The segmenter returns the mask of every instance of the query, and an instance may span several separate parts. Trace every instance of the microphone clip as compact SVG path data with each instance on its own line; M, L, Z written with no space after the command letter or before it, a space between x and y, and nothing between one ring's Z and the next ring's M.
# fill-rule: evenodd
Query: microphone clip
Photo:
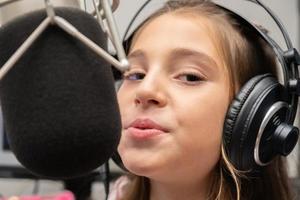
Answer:
M293 48L291 49L287 50L289 51L284 52L284 57L288 64L289 63L293 63L297 65L297 66L300 65L300 56L297 50L298 49Z
M53 6L50 1L51 0L45 0L45 6L48 18L51 19L51 24L55 24L54 18L55 16L55 12Z

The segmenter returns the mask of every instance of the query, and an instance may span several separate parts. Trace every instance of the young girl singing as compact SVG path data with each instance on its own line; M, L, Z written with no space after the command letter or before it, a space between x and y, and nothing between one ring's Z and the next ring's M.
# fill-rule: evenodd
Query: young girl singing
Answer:
M118 92L118 97L121 113L123 127L122 136L118 150L124 164L130 173L128 177L123 177L116 182L117 186L110 196L109 200L230 200L234 199L249 200L288 200L292 199L290 188L283 159L278 157L269 165L262 168L258 176L249 176L241 171L236 170L226 154L223 137L223 126L228 107L241 86L255 75L269 73L276 75L276 65L274 53L271 49L261 38L245 28L239 21L227 11L208 1L200 0L181 1L168 1L164 7L151 16L135 33L128 54L128 58L132 68L125 73L123 82Z

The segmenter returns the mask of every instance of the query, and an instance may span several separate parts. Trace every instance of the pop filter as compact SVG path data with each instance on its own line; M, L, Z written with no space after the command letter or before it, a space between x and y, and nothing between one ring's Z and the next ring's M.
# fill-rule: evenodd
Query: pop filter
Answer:
M10 144L12 150L22 165L37 175L50 178L69 178L83 175L100 166L115 152L120 138L120 132L121 126L119 110L116 97L113 77L110 64L76 38L72 37L59 27L49 25L18 60L0 82L0 94L5 126ZM0 28L0 66L4 65L13 54L47 16L46 10L39 10L17 18ZM54 13L69 22L81 33L103 49L107 47L107 38L96 20L90 15L78 9L72 8L56 8Z

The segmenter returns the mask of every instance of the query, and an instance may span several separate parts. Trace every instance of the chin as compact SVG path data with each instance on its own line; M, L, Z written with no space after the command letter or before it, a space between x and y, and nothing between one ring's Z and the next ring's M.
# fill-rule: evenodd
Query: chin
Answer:
M143 162L129 161L124 160L123 163L127 170L136 175L141 176L148 176L154 171L154 167L149 165L145 159Z
M133 174L135 175L147 177L153 177L158 174L160 174L162 169L161 165L158 164L160 163L152 163L148 161L148 160L144 158L143 160L139 160L135 159L131 160L128 159L124 159L123 163L127 170Z
M122 161L127 170L132 173L136 175L141 176L151 177L152 175L157 173L165 167L162 167L166 164L161 158L153 155L153 152L149 151L150 150L131 148L121 148L124 146L119 146L119 153L122 159Z

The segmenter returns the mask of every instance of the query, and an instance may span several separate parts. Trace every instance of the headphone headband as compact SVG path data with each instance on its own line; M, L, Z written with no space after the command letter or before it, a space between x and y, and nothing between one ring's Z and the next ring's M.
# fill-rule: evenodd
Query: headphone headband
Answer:
M256 31L261 38L272 48L280 64L283 74L283 85L290 93L288 98L289 102L290 113L288 117L288 121L292 123L295 119L298 103L298 99L299 93L298 95L296 91L299 86L291 87L290 81L295 80L299 80L299 75L297 67L300 65L299 59L299 55L297 51L293 46L290 38L286 31L285 27L283 25L280 21L278 17L266 6L258 0L254 1L250 1L260 6L267 12L276 23L285 39L286 45L288 49L287 51L283 51L281 47L266 33L257 26L252 23L244 17L234 11L231 10L224 6L225 5L215 4L228 12L233 14L234 16L239 22Z

